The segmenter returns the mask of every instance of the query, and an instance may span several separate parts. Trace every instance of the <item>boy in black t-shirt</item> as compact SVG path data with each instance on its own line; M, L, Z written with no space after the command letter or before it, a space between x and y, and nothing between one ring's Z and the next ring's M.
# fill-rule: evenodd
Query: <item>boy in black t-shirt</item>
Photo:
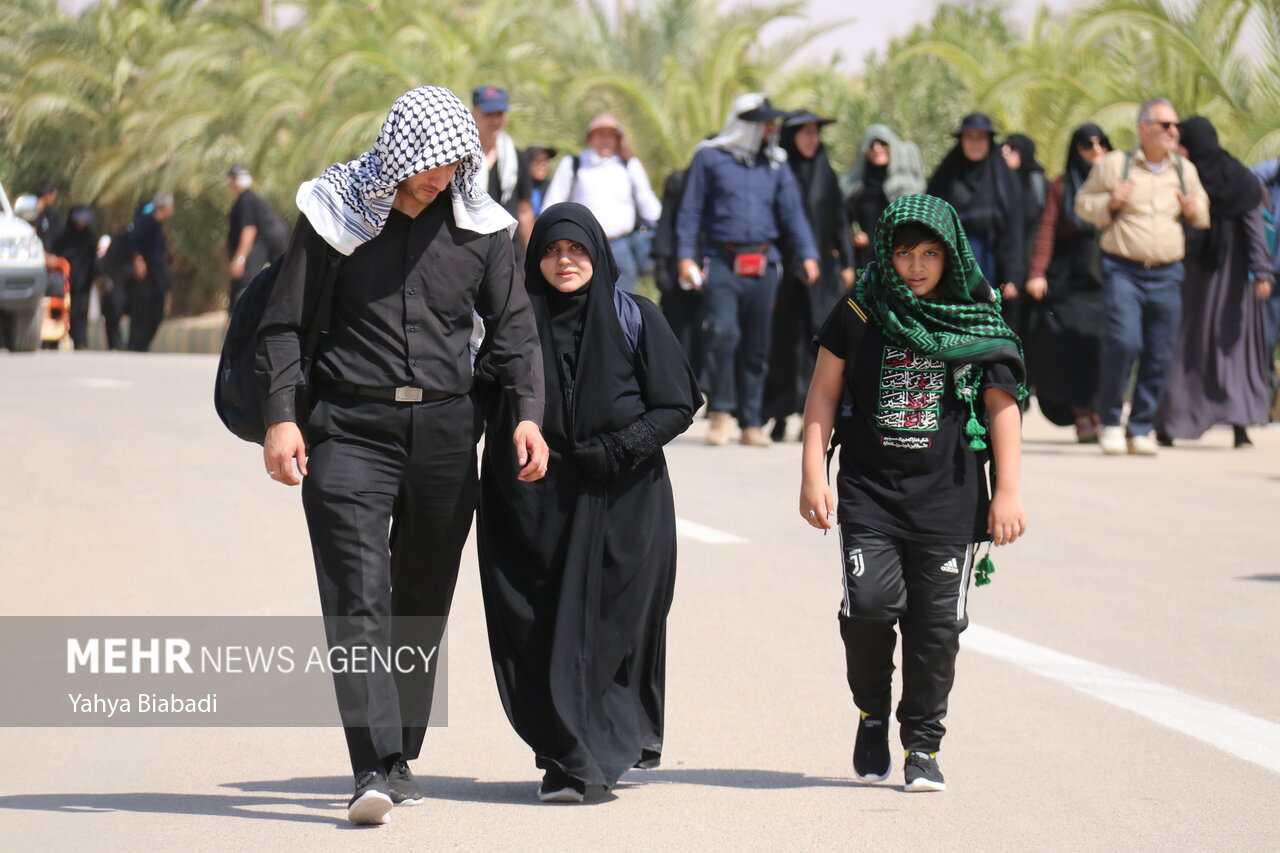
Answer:
M1023 365L1018 340L1001 319L998 296L979 272L955 211L946 202L926 194L900 197L882 215L874 241L876 261L863 271L853 295L836 305L818 335L819 354L805 409L801 514L812 527L829 530L836 507L824 473L824 454L834 428L840 448L838 520L844 569L844 595L839 618L846 654L848 683L861 716L852 760L856 777L863 782L884 781L892 770L888 736L896 621L903 636L903 692L897 710L908 791L942 791L946 786L936 761L961 633L967 625L966 600L977 542L1011 543L1026 531L1020 495L1020 438ZM991 457L995 494L989 498L984 468Z

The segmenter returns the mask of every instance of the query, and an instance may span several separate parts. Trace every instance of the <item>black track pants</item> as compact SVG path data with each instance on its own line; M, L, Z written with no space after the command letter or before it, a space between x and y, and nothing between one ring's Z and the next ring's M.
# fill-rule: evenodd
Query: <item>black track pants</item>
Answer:
M855 524L841 524L844 595L839 620L846 656L848 682L856 705L863 712L886 719L890 713L897 623L903 638L903 693L897 712L903 748L928 752L936 751L946 730L942 723L953 681L960 634L967 626L966 599L974 555L974 545L920 543L892 536Z

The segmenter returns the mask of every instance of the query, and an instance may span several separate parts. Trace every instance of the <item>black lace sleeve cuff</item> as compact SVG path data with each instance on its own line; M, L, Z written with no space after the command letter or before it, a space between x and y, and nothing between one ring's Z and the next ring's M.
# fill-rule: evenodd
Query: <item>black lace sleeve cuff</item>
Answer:
M656 433L647 421L641 419L615 432L602 436L613 470L633 469L641 464L661 448L661 444Z

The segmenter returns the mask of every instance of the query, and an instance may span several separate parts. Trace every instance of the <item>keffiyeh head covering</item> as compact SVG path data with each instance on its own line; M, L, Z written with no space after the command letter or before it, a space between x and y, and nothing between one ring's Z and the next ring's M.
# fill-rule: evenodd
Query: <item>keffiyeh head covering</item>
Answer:
M946 202L931 195L915 194L897 199L886 209L877 226L874 242L876 259L861 275L856 286L855 300L871 310L888 339L913 350L918 353L951 363L1009 361L1021 384L1025 375L1019 339L1001 316L999 293L985 280L975 260L956 211ZM915 222L935 233L945 246L947 257L938 299L928 300L917 298L893 268L894 232L902 225Z
M443 87L423 86L404 94L394 103L371 150L352 161L332 165L318 178L301 184L296 197L297 205L318 233L336 250L347 255L382 231L399 183L404 179L430 169L457 163L458 168L452 180L450 197L457 226L486 235L505 228L514 232L515 220L477 184L476 177L484 161L477 127L469 110L457 96Z
M773 168L787 161L787 155L778 145L778 133L776 129L772 138L766 140L764 136L764 122L746 120L738 117L765 104L767 97L762 93L749 93L736 98L730 112L730 116L719 134L698 144L697 148L714 147L725 151L745 165L753 165L763 150Z

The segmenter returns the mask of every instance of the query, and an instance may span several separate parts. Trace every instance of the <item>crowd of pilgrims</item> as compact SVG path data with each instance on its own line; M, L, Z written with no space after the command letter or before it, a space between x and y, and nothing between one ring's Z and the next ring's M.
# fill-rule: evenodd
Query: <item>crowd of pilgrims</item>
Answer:
M879 123L865 129L853 163L840 174L830 160L821 135L836 121L799 109L777 121L776 142L786 155L820 259L821 273L813 284L805 283L801 255L780 229L781 271L773 304L764 408L774 442L787 438L787 418L801 412L815 357L813 337L835 301L872 259L871 239L885 207L901 196L924 192L946 200L957 210L982 273L1002 293L1005 318L1024 340L1030 386L1046 419L1062 427L1074 426L1079 442L1096 443L1100 428L1095 398L1106 318L1099 267L1098 229L1078 216L1073 204L1093 165L1113 149L1107 134L1096 123L1077 126L1062 157L1063 171L1050 181L1032 138L1016 132L1002 136L986 114L967 114L952 134L956 142L929 174L917 145ZM1192 236L1188 243L1189 272L1180 340L1215 338L1202 346L1178 346L1183 362L1170 368L1187 376L1232 376L1216 391L1221 400L1165 400L1162 417L1197 422L1196 436L1218 423L1236 426L1236 446L1247 446L1246 424L1227 419L1241 411L1264 412L1271 406L1274 352L1280 327L1280 300L1259 298L1252 285L1249 264L1220 254L1221 238ZM661 215L654 223L637 216L637 233L652 229L652 255L639 260L639 269L651 268L664 312L706 389L711 368L702 293L679 280L676 222L685 174L683 169L666 178ZM1181 154L1197 166L1210 199L1214 235L1243 228L1246 214L1275 205L1277 160L1261 164L1253 171L1265 186L1241 200L1238 175L1249 171L1220 147L1208 119L1193 119ZM549 180L548 148L528 148L535 209ZM1169 410L1179 404L1203 406L1207 411L1184 413ZM1266 396L1242 405L1240 395Z
M946 200L957 210L982 273L1002 293L1005 318L1023 340L1031 389L1044 416L1055 425L1074 427L1080 443L1096 442L1100 429L1096 401L1100 351L1107 318L1102 294L1097 229L1077 215L1073 202L1092 169L1113 147L1105 132L1094 123L1075 128L1058 176L1049 181L1032 138L1018 132L1001 136L986 114L967 114L952 134L956 142L928 175L917 145L881 123L865 128L852 165L838 174L821 136L835 120L797 109L770 123L774 136L761 144L784 152L820 264L816 281L806 283L802 254L787 228L778 228L778 283L770 307L762 414L773 427L767 439L760 431L744 430L744 443L762 445L787 438L787 419L801 412L815 358L814 335L834 302L872 260L871 240L883 210L898 197L924 192ZM1235 239L1236 254L1224 254L1225 233L1245 229L1246 218L1264 209L1272 236L1280 184L1280 159L1259 164L1250 172L1221 147L1208 119L1191 119L1180 149L1200 173L1211 203L1212 227L1207 235L1188 234L1188 260L1193 264L1183 288L1184 311L1170 385L1160 407L1162 421L1193 425L1178 437L1196 438L1216 423L1234 426L1237 447L1250 444L1244 428L1264 421L1274 393L1273 353L1280 335L1280 293L1260 299L1252 286L1245 239ZM687 169L668 175L660 202L619 121L605 112L587 124L583 153L565 156L555 169L556 149L537 145L517 151L501 128L495 137L512 148L514 167L503 167L499 158L484 176L487 190L522 219L518 250L528 239L533 217L552 203L569 200L584 204L606 227L606 235L620 270L618 287L633 292L641 275L649 273L661 294L662 309L706 390L715 386L717 372L703 293L680 280L677 223ZM42 212L38 226L50 252L68 259L73 281L92 278L97 242L91 209L77 204L63 225ZM76 347L86 345L86 298L72 314ZM1178 391L1203 376L1218 378L1210 395ZM117 305L113 318L103 305L110 333L121 313L142 313ZM748 357L751 341L743 339L737 359ZM1241 190L1242 182L1261 183L1261 191ZM752 370L741 363L727 372L741 374ZM153 335L161 316L157 316L145 325ZM72 289L87 296L87 285Z

